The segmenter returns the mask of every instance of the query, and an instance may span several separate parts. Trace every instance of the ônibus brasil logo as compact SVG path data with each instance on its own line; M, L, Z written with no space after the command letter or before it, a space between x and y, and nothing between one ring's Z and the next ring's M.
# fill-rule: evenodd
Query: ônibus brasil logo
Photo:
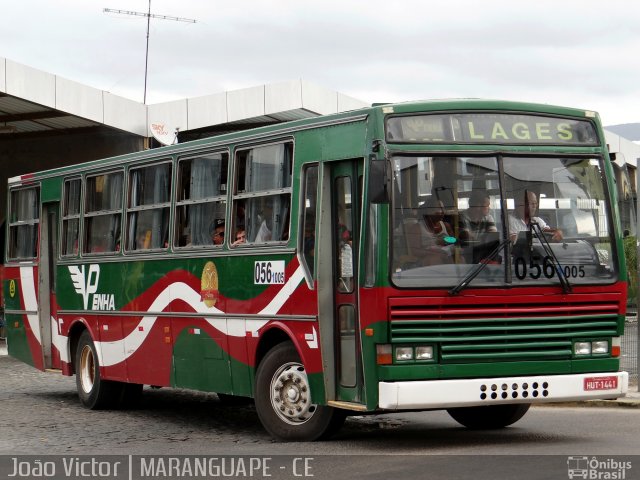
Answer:
M613 458L609 458L602 460L594 456L590 458L587 456L569 456L567 460L568 474L569 479L580 478L586 480L626 480L627 470L631 470L632 466L631 461L623 461Z
M91 310L115 310L115 300L113 294L103 294L97 293L99 283L100 271L100 265L96 264L90 264L86 270L85 265L79 266L68 266L72 282L76 292L82 296L83 300L84 309L87 310L89 306L89 301L90 295L92 300L91 306Z

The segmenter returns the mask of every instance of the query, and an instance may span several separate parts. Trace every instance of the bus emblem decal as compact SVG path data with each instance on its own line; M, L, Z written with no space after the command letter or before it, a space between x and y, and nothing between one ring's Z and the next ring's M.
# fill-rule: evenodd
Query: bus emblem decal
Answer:
M88 308L89 295L97 293L100 273L100 266L96 264L90 264L87 277L85 277L85 266L70 266L68 267L76 293L82 295L83 299L84 309L87 310Z
M201 300L206 306L210 308L214 306L218 299L218 286L219 282L218 277L218 273L214 263L210 260L204 266L201 278Z

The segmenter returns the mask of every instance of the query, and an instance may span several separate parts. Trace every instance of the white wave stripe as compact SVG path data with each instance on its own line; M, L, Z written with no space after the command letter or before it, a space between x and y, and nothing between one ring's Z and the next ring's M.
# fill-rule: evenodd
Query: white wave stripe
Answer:
M158 316L143 316L140 322L129 335L122 339L108 342L95 342L96 348L101 366L112 366L125 360L138 350L148 335ZM166 287L158 296L150 306L148 311L163 311L174 300L179 299L185 302L196 312L204 315L211 314L222 315L226 313L214 307L207 307L201 299L201 295L188 285L183 282L176 282ZM302 268L300 265L294 273L266 307L258 313L262 315L275 315L289 298L304 277ZM205 317L205 320L213 327L228 336L243 337L248 332L255 336L258 330L267 323L269 319L247 321L245 327L241 330L237 328L228 329L226 318ZM234 321L234 325L238 324Z
M38 303L35 288L34 271L34 267L20 267L20 272L21 292L24 304L25 310L34 312L38 312ZM42 344L39 322L38 313L33 314L26 314L29 326L39 344Z
M55 348L59 351L61 361L66 363L70 363L70 358L68 344L68 337L60 334L58 322L54 316L51 316L51 327L52 343Z
M278 292L267 306L258 313L265 315L275 315L293 293L304 277L302 266L298 266L296 270L287 281L283 288Z

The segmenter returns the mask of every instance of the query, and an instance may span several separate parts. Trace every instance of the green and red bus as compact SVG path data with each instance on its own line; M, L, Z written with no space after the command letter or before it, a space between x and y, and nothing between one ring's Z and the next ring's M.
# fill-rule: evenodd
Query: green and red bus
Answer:
M625 396L629 376L620 370L620 345L626 305L626 275L612 166L598 115L590 111L527 103L475 100L449 100L375 105L370 108L269 126L16 177L9 180L4 291L9 354L43 371L75 375L81 404L92 409L123 407L136 401L145 385L184 388L217 393L222 400L251 397L268 433L280 440L315 440L336 432L347 415L414 410L446 409L455 420L470 428L502 428L520 419L532 404ZM525 227L515 226L519 214Z

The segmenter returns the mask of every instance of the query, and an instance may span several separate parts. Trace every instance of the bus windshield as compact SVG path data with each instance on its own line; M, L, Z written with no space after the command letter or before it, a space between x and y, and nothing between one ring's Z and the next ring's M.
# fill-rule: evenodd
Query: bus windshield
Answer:
M614 252L610 211L601 158L566 156L491 156L465 157L396 155L392 157L393 173L391 279L396 286L409 288L432 287L448 288L457 285L481 264L485 264L472 282L472 287L498 287L506 285L548 286L561 284L580 285L609 283L615 279Z

